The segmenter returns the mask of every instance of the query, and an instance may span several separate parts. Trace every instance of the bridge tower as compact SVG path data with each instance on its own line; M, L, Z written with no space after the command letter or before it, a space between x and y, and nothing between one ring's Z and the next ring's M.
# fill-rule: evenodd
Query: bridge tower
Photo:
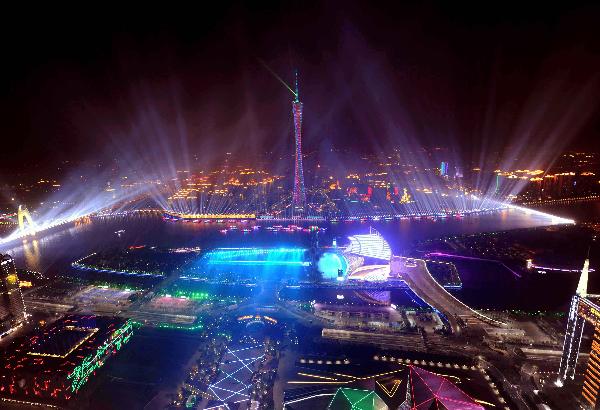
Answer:
M26 208L19 204L18 212L17 217L18 215L18 221L20 233L24 233L35 234L35 225L27 208ZM26 231L25 222L27 222L27 227L30 228Z

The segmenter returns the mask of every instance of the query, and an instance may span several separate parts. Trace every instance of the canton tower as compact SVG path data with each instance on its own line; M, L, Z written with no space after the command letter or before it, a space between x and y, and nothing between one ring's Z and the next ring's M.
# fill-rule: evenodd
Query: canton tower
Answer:
M293 192L293 199L292 203L294 211L303 211L306 203L306 196L304 182L302 158L302 132L301 128L302 124L302 117L303 105L299 98L298 77L298 72L296 69L295 82L295 97L292 104L294 121L295 153L294 187Z

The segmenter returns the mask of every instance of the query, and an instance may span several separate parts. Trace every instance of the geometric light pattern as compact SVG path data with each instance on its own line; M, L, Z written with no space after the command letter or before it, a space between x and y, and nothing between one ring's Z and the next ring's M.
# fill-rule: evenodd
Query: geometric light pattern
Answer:
M414 366L409 366L410 370L410 378L412 405L411 409L433 409L462 410L484 410L484 407L478 404L468 395L451 382L443 377Z
M219 369L219 375L216 381L208 387L210 391L220 403L238 403L250 400L250 392L251 386L250 382L252 375L257 369L257 363L264 358L264 350L262 345L255 345L255 346L233 350L227 349L221 361Z
M328 407L328 409L337 410L387 410L388 406L383 401L374 391L353 389L349 388L339 388L333 398Z

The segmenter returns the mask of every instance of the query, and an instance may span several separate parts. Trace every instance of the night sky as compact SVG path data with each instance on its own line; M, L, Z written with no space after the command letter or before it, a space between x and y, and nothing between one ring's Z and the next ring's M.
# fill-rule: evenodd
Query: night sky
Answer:
M35 166L52 167L64 160L116 158L127 152L171 146L176 154L212 158L228 151L259 155L270 150L281 154L291 149L291 95L261 63L261 59L291 84L295 67L299 69L305 113L305 153L325 152L332 147L374 152L395 145L451 146L467 159L477 160L483 153L516 144L556 151L556 144L543 145L552 129L559 127L561 148L600 149L600 6L589 3L564 2L560 7L547 2L533 4L497 2L461 3L406 2L402 4L292 1L281 4L262 2L216 6L217 2L197 2L194 7L146 3L126 8L101 2L94 8L66 9L50 8L7 11L1 24L4 73L0 80L0 133L3 143L2 173Z

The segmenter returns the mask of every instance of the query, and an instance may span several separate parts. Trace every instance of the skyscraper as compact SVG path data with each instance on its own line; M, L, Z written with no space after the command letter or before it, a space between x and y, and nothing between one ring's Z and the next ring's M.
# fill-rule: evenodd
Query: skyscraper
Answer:
M440 167L439 171L441 176L447 176L448 174L448 162L442 161Z
M26 319L25 307L13 259L7 255L0 255L0 336L8 332L15 327L23 323Z
M293 102L294 131L295 141L295 163L294 178L293 199L292 204L294 212L303 212L306 203L306 199L302 160L302 119L303 105L299 98L298 77L298 73L296 70L295 87L295 98Z

